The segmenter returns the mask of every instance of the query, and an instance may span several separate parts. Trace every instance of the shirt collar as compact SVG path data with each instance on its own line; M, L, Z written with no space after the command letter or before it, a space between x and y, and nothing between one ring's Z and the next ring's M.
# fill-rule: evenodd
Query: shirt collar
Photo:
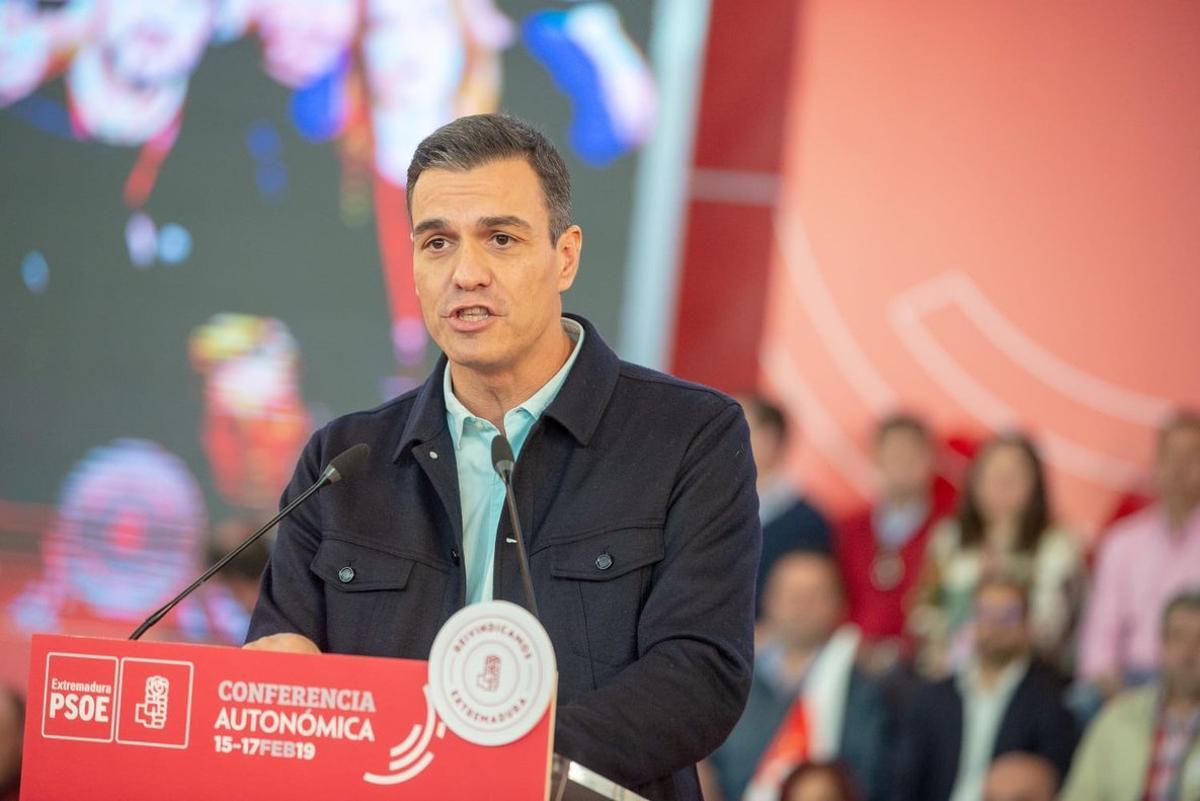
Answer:
M1006 698L1011 696L1015 691L1017 686L1028 672L1031 666L1030 658L1026 657L1016 661L1004 669L995 685L989 689L982 688L978 680L978 666L974 660L958 676L958 686L964 697L986 697Z
M557 421L580 445L587 446L606 411L622 370L622 363L586 318L567 313L566 318L577 322L586 334L578 350L578 359L557 395L545 410L545 417ZM447 429L447 417L444 396L444 371L448 360L442 355L427 380L418 388L393 402L402 402L411 398L411 405L397 440L393 461L398 461L413 444L431 442Z
M568 358L556 373L530 397L512 409L505 412L506 417L514 411L523 411L530 419L537 420L558 394L578 357L585 337L583 326L574 319L563 317L561 321L562 329L574 342L574 346ZM443 394L451 436L457 450L465 427L472 420L478 419L453 393L450 367L447 363L443 370Z

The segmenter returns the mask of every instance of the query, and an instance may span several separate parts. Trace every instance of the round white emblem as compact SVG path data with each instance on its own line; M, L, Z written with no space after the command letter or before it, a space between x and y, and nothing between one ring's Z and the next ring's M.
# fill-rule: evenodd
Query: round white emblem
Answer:
M516 741L533 729L542 718L556 689L557 678L555 657L549 636L537 619L524 608L505 600L468 605L453 615L440 630L432 646L429 662L430 697L439 716L453 732L463 739L479 745L498 746Z

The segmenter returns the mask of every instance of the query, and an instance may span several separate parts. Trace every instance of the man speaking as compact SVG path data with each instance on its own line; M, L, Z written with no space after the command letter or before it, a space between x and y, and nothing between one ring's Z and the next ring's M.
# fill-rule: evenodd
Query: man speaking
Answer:
M427 330L445 354L423 385L375 409L339 417L311 437L284 497L285 502L316 481L322 464L349 446L365 441L372 454L362 476L302 507L282 524L250 628L248 647L426 659L441 624L463 605L497 598L523 603L517 548L504 506L505 490L491 460L491 439L504 433L518 459L512 480L539 613L556 650L560 675L555 750L652 799L700 799L695 763L721 744L743 709L751 678L754 584L761 543L753 465L743 413L733 400L713 390L621 362L586 319L563 315L561 296L574 282L582 246L582 230L571 222L569 175L558 151L538 130L509 116L481 115L457 119L421 142L407 171L415 282Z

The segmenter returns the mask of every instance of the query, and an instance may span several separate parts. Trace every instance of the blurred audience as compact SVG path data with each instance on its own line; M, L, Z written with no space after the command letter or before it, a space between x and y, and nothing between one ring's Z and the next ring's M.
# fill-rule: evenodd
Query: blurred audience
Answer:
M954 489L935 475L935 444L927 427L919 418L901 413L882 420L874 433L874 451L879 474L880 496L871 507L839 524L834 542L845 580L850 620L859 626L864 640L863 665L879 676L891 671L910 650L905 637L909 599L921 570L931 526L953 508Z
M17 801L19 789L23 744L25 709L23 698L10 688L0 685L0 801Z
M839 625L844 618L844 601L837 565L829 555L793 552L779 557L769 577L764 597L763 632L756 657L753 680L746 710L724 744L710 758L709 763L724 801L777 799L784 779L799 764L812 760L842 760L867 798L881 798L885 788L885 741L888 725L887 707L878 686L854 666L859 637L854 625Z
M780 556L791 551L831 551L829 525L823 513L799 492L795 483L785 472L787 449L795 438L782 409L756 394L740 398L749 426L752 451L757 471L757 487L759 498L759 511L763 529L763 545L756 591L757 615L761 617L763 589L771 567Z
M780 801L858 801L860 797L855 790L854 784L845 767L840 762L806 762L795 769L784 782L780 792Z
M985 577L975 591L973 610L974 653L971 660L951 677L914 691L904 719L896 765L895 801L979 801L992 759L1011 752L1025 752L1046 758L1061 776L1067 772L1078 737L1073 717L1060 700L1060 682L1033 655L1027 588L1017 580Z
M1200 586L1200 411L1186 410L1174 414L1159 431L1155 475L1158 497L1155 504L1117 523L1103 540L1081 636L1078 673L1083 682L1108 698L1122 688L1152 679L1158 661L1162 612L1168 599L1180 591Z
M1168 605L1161 622L1161 669L1158 682L1125 691L1113 699L1088 729L1063 792L1063 801L1195 801L1200 798L1200 589L1175 596Z
M1059 778L1054 765L1044 758L1036 755L1020 752L1012 752L997 758L989 769L984 788L983 801L1055 801Z
M963 663L970 652L969 622L974 591L984 575L996 574L1018 579L1030 587L1030 619L1035 650L1045 662L1069 670L1068 635L1076 615L1081 591L1083 559L1077 539L1053 522L1042 463L1031 440L1017 433L994 437L982 447L974 460L961 493L957 515L939 523L932 534L910 627L919 641L919 663L924 674L941 678Z

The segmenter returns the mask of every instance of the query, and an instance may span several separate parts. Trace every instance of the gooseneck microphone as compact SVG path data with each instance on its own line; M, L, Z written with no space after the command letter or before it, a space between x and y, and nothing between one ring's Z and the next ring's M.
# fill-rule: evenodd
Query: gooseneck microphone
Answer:
M515 502L515 496L511 480L515 460L511 445L503 433L498 435L492 439L491 449L493 466L505 485L506 495L506 503L517 548L519 568L528 609L536 617L540 618L533 589L523 535Z
M251 545L296 508L323 487L345 480L361 470L366 462L370 452L369 446L364 443L359 443L342 452L329 463L316 482L293 500L268 522L209 568L191 584L167 603L154 612L133 631L128 639L137 640L149 629L157 623L177 605L214 575L239 554Z

